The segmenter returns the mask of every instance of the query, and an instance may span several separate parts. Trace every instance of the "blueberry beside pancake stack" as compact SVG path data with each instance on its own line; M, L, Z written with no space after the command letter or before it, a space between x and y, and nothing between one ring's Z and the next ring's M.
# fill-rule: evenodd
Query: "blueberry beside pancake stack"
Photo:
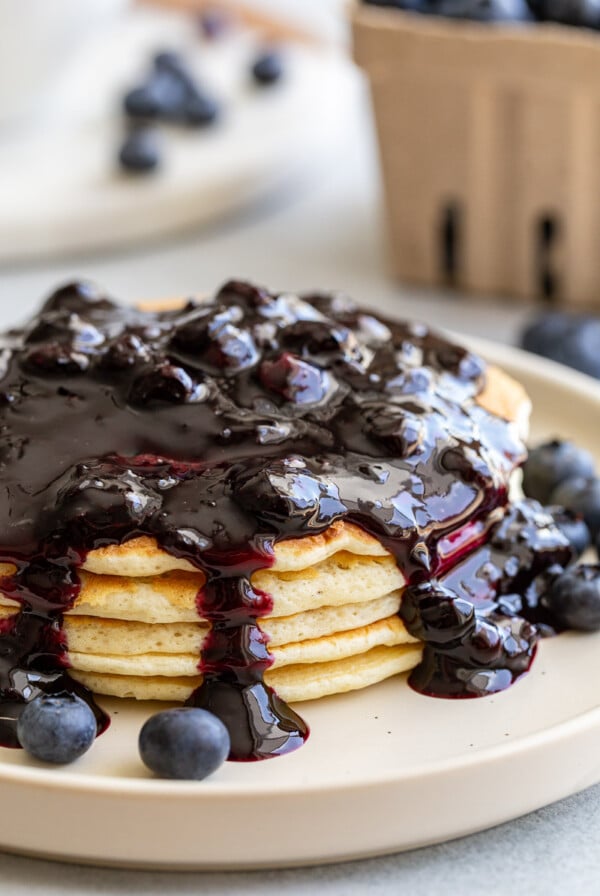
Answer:
M211 302L180 303L161 311L122 308L87 284L73 284L57 291L24 329L9 332L2 342L0 393L1 463L0 560L3 564L0 678L3 742L16 744L15 723L23 703L42 691L75 691L93 704L95 694L180 701L207 708L223 719L231 734L233 759L259 758L286 752L303 742L308 729L290 704L366 686L410 668L413 687L437 696L476 696L502 689L528 669L535 649L538 604L550 566L568 562L571 550L551 521L534 502L509 503L509 480L525 455L521 437L530 406L519 384L423 326L379 320L341 296L273 294L249 284L230 281ZM517 613L502 598L516 591L523 597ZM99 730L106 721L97 709Z

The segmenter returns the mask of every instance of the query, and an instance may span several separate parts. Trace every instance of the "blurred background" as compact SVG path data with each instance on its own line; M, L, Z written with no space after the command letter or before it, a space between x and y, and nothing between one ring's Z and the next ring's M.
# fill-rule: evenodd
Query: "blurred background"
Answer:
M599 210L596 198L595 83L600 83L599 16L594 0L429 0L385 0L361 3L342 0L167 0L148 3L119 0L0 0L0 325L25 317L59 282L84 277L98 281L121 300L210 293L229 277L249 278L278 290L332 289L344 291L381 312L416 317L464 333L519 343L599 376L600 337L592 309L600 293Z

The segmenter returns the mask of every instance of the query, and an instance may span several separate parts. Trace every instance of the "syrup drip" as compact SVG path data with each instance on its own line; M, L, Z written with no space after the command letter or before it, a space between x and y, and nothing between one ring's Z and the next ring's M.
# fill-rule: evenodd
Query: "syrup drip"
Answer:
M154 538L164 550L193 564L207 580L197 599L198 613L213 624L198 661L204 682L189 701L221 716L232 734L232 759L244 760L279 755L299 746L308 734L305 724L262 680L271 661L259 620L272 609L270 597L252 588L251 573L272 564L277 540L321 533L337 521L351 521L383 541L411 583L401 611L408 627L425 640L424 661L410 678L416 689L439 696L470 696L505 687L528 667L535 649L536 631L525 619L535 612L546 569L569 560L567 544L538 506L526 502L489 529L490 516L506 506L508 478L526 454L513 425L490 415L474 402L484 383L484 367L477 357L418 326L378 320L343 297L274 295L243 282L226 283L211 304L188 304L177 312L151 313L119 307L88 284L72 284L54 293L31 323L0 340L0 562L13 565L14 572L0 582L1 592L21 604L21 611L0 630L0 741L16 746L15 721L22 706L40 691L75 691L96 709L99 732L108 722L90 694L69 677L60 622L79 594L78 570L91 550L145 535ZM519 612L509 615L505 598L514 590L523 595Z

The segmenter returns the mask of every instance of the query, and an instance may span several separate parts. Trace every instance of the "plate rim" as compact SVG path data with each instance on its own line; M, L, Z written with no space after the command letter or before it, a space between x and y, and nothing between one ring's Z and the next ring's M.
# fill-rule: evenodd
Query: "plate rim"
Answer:
M244 783L243 791L238 790L236 783L224 784L214 781L171 781L150 777L138 778L81 774L70 772L57 774L55 766L48 768L13 766L0 762L0 784L6 780L61 790L65 789L88 793L111 793L131 797L157 797L165 799L184 797L194 799L204 795L216 799L255 799L257 794L264 795L265 783ZM277 796L293 795L301 792L304 796L312 794L331 794L387 786L421 778L460 772L472 767L484 765L498 757L509 760L513 754L525 755L536 750L540 744L554 744L579 734L578 729L600 726L600 705L562 722L510 741L481 749L472 755L462 754L443 760L421 764L399 772L371 777L363 775L359 781L312 785L303 782L294 786L276 785ZM280 762L284 757L276 757Z

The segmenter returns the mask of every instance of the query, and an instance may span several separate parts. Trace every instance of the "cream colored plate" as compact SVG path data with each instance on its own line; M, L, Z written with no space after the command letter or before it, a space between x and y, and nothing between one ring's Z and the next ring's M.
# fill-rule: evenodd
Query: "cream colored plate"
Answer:
M600 635L567 634L541 645L532 673L507 692L485 699L461 701L434 700L413 693L402 679L391 680L363 692L302 705L301 711L313 730L306 747L286 757L255 764L227 764L205 783L153 781L137 757L136 736L149 708L106 701L113 716L112 727L76 765L60 770L35 765L19 751L0 750L0 848L80 862L180 869L231 868L310 864L362 857L422 846L473 832L524 814L600 781ZM515 350L477 342L477 349L523 382L534 401L534 439L555 434L568 436L595 452L600 467L597 427L600 411L600 386L583 376Z

